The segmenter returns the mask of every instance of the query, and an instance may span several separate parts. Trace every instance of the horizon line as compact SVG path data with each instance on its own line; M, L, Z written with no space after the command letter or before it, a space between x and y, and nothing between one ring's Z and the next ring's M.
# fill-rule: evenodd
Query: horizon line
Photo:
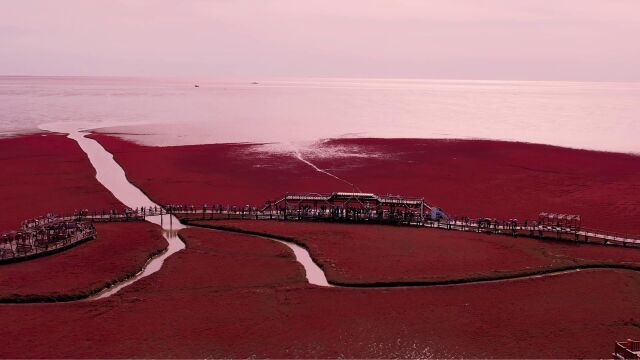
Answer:
M554 82L577 83L622 83L639 84L640 80L587 80L565 79L508 79L474 78L421 77L364 77L342 76L223 76L205 75L201 76L193 75L82 75L78 74L72 75L66 74L62 75L58 74L51 75L11 74L0 74L0 78L100 78L123 79L194 80L245 81L273 81L296 80L362 80L385 81L405 81L409 82L413 81L417 82L422 81L439 81L462 82L466 81L481 82Z

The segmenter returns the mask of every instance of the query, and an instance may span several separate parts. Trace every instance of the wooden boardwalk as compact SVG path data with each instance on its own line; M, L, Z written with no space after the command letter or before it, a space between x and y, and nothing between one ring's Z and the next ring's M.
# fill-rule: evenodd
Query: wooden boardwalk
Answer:
M318 194L287 195L261 208L214 205L170 205L121 210L107 210L90 212L85 210L66 216L49 215L25 221L19 230L0 235L0 263L19 261L60 251L97 236L92 223L99 222L143 221L150 217L158 217L161 225L167 220L171 226L173 215L183 219L194 220L237 219L260 220L301 221L388 224L403 226L424 227L453 231L475 232L518 237L524 237L634 247L640 247L640 237L579 227L579 216L573 215L551 217L552 221L529 221L519 222L514 219L509 220L457 218L447 216L441 209L426 204L422 198L405 198L398 196L357 193L335 193L326 195Z
M49 215L42 217L29 220L24 222L21 228L14 232L1 234L0 237L0 263L8 263L26 260L62 251L66 249L95 238L96 232L92 222L75 218L73 219Z
M27 260L59 252L89 240L96 238L97 234L93 224L97 222L116 222L143 221L150 216L166 215L167 211L159 207L149 209L127 209L120 211L115 210L90 212L86 211L77 212L72 215L59 216L51 214L24 221L18 230L0 234L0 264L9 263Z
M27 260L59 252L89 240L96 238L97 234L93 224L97 222L115 222L144 221L147 217L158 216L165 216L168 211L160 207L149 208L127 209L120 211L114 209L91 212L85 210L69 215L60 216L51 214L23 221L22 226L15 231L0 234L0 264L10 263Z
M327 211L304 210L294 210L280 211L251 208L222 209L188 206L175 207L168 206L164 214L172 214L178 217L193 220L239 219L248 220L312 221L321 221L355 223L390 224L404 226L425 227L453 231L476 232L518 237L538 238L609 245L640 247L640 236L636 236L586 228L576 229L564 226L557 226L527 222L528 225L514 224L509 221L496 221L488 224L482 219L445 219L435 220L406 217L398 219L380 218L373 213L352 215Z

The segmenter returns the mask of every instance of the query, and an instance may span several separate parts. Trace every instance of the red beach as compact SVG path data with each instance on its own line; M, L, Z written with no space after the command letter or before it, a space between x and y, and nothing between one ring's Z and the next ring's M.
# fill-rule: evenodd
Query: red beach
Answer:
M0 340L0 358L138 359L156 358L359 359L539 359L590 358L640 359L640 47L640 0L541 1L537 0L259 1L135 1L29 0L0 2Z

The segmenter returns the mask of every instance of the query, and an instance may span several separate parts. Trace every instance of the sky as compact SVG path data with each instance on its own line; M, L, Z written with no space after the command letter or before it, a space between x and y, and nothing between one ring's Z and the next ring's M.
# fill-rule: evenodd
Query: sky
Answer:
M387 0L254 0L250 1L212 0L0 0L0 75L204 76L218 78L327 77L531 80L640 81L640 0Z

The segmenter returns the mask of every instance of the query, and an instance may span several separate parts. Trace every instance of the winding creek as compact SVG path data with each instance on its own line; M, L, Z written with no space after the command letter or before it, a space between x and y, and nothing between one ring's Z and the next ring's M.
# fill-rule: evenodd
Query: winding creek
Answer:
M69 138L75 140L87 155L96 172L96 177L98 181L126 206L132 208L160 206L155 203L138 188L128 181L124 170L115 160L112 154L110 153L95 140L86 137L82 127L68 126L71 124L53 123L40 126L42 129L55 132L67 133ZM176 252L184 249L185 245L178 236L178 231L188 227L180 223L178 219L169 214L163 217L159 216L147 217L147 220L162 227L162 233L168 244L167 250L160 255L149 260L143 269L137 274L129 279L114 285L89 298L91 300L103 299L112 295L135 282L160 270L165 260ZM275 239L269 239L289 247L293 252L297 261L303 266L308 280L310 284L321 286L331 286L328 282L324 273L312 259L307 250L295 244Z

